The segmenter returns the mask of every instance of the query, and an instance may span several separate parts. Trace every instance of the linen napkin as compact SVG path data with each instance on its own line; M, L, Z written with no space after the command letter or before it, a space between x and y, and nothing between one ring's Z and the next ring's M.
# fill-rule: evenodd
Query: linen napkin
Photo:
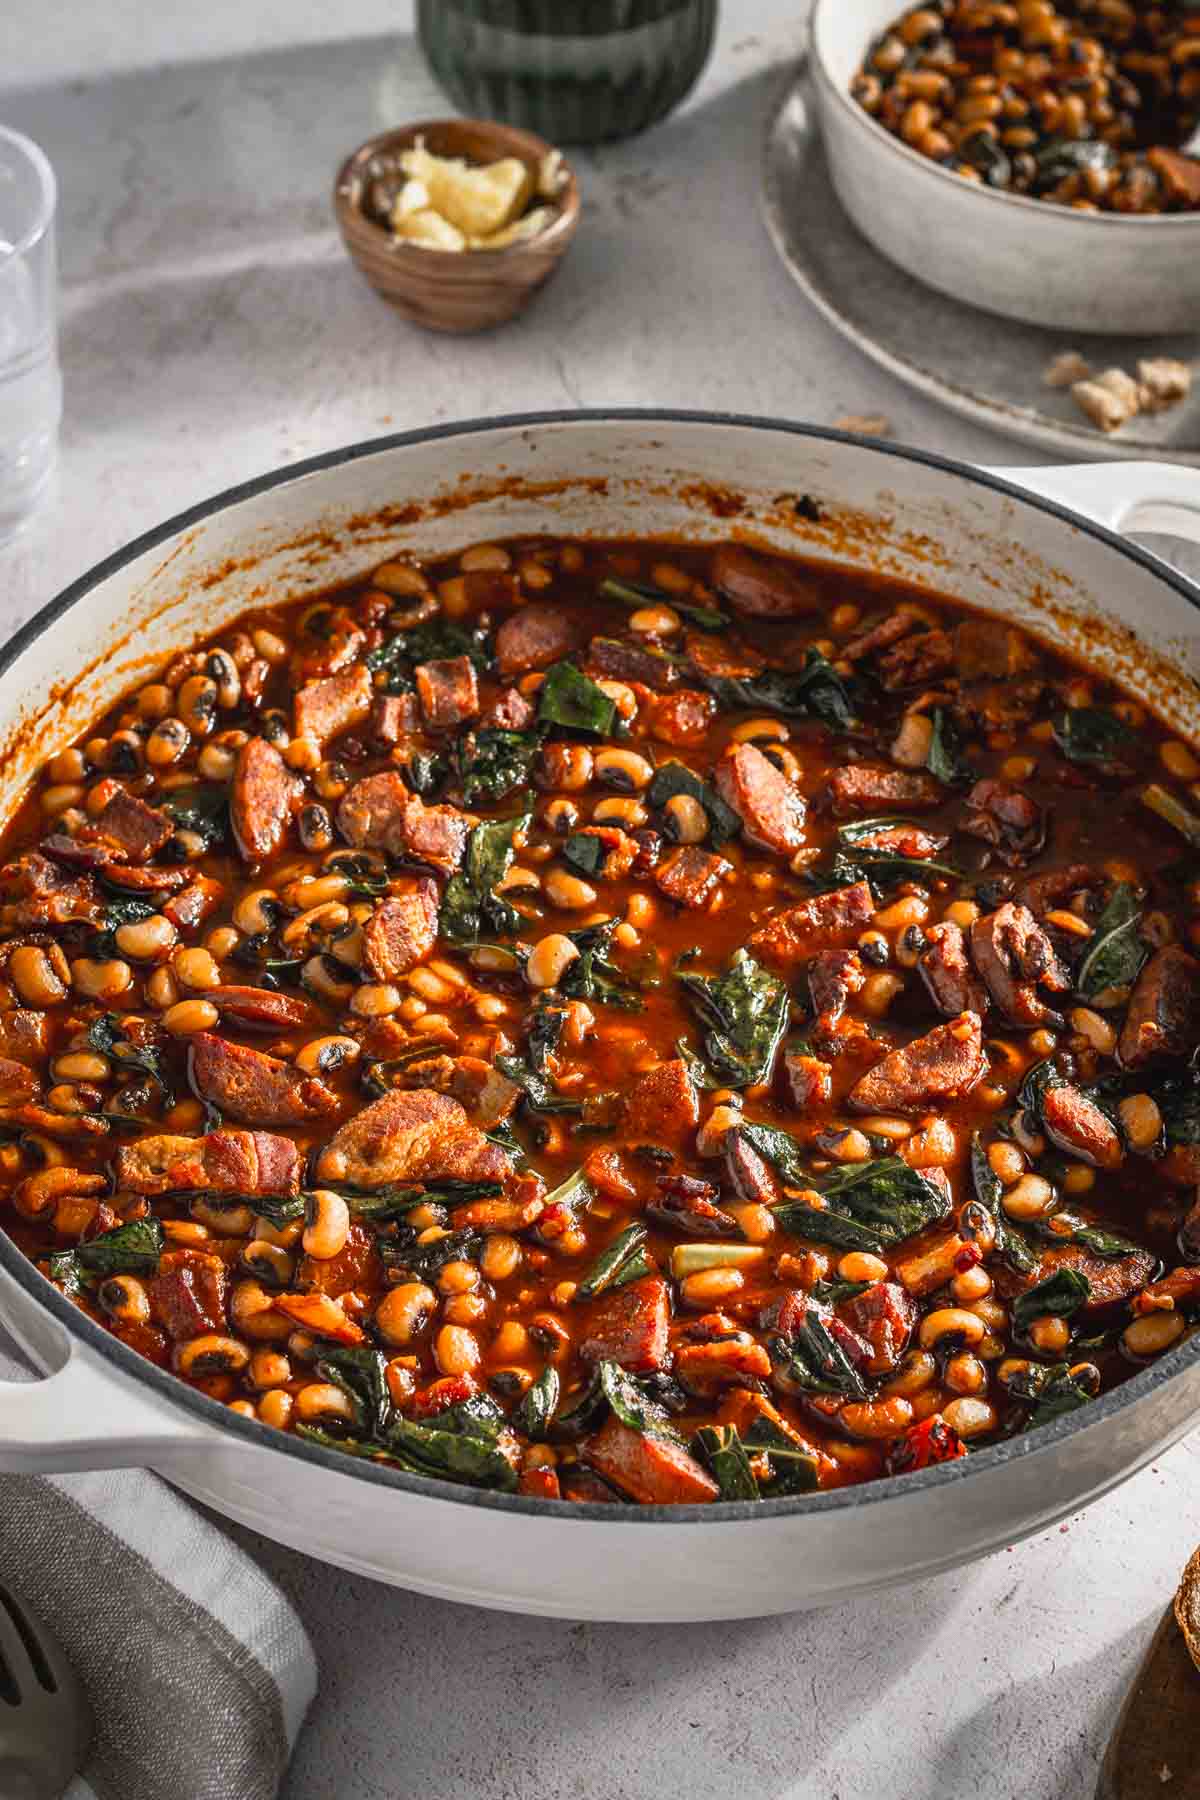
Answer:
M66 1800L274 1800L318 1679L313 1651L298 1617L277 1587L239 1547L154 1474L144 1470L116 1470L46 1477L0 1476L0 1579L54 1627L89 1696L95 1730L84 1770L66 1790ZM0 1380L30 1379L29 1374L0 1342Z

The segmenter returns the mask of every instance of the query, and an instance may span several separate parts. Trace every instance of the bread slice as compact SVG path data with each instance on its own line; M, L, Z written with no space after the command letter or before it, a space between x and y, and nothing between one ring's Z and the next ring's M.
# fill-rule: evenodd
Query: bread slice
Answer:
M1174 1614L1193 1662L1200 1670L1200 1548L1190 1559L1184 1571L1174 1602Z

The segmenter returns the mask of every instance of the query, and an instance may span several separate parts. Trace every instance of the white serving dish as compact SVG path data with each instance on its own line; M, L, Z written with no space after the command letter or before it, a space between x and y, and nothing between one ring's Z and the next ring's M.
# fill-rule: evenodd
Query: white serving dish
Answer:
M915 579L1016 620L1120 675L1180 730L1200 737L1200 589L1114 534L1123 524L1200 536L1200 481L1188 470L1147 464L1040 471L1008 480L941 459L807 427L717 415L633 412L536 416L453 426L357 446L247 484L155 529L74 584L11 640L0 660L0 817L12 807L37 764L180 647L215 633L263 595L300 596L363 573L402 548L434 555L485 537L522 532L723 538L736 528L782 548ZM33 1472L148 1463L200 1500L270 1537L357 1572L446 1599L559 1616L646 1621L701 1620L763 1615L828 1602L952 1566L1040 1530L1121 1482L1181 1435L1200 1412L1200 1334L1080 1413L952 1464L858 1488L769 1503L679 1508L574 1505L474 1492L353 1461L239 1417L141 1359L67 1302L0 1232L0 1320L48 1375L37 1384L0 1384L0 1469ZM820 503L817 523L795 509L801 493Z
M816 0L811 20L811 54L821 124L833 183L847 214L876 248L915 278L967 304L1035 325L1079 333L1109 333L1140 337L1200 329L1200 213L1142 217L1085 212L968 182L924 157L884 129L850 95L850 84L873 40L905 10L899 0Z

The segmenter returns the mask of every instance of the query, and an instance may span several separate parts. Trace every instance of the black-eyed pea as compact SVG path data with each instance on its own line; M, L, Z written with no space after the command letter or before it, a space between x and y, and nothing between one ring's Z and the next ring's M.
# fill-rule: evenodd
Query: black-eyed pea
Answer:
M553 933L540 939L534 946L525 964L525 980L534 989L548 989L556 986L567 968L580 954L577 946L565 934Z
M177 1036L188 1036L199 1032L212 1030L219 1020L219 1011L211 1002L201 999L185 999L177 1002L164 1013L162 1022L166 1030Z
M385 1017L397 1011L402 1005L403 997L399 989L391 983L366 983L355 989L350 1002L351 1010L360 1017L371 1018Z
M179 761L188 748L191 740L189 731L181 719L170 717L160 720L146 739L145 748L145 758L151 768L166 768Z
M1028 1329L1029 1341L1033 1347L1044 1354L1058 1354L1065 1350L1069 1344L1071 1334L1069 1325L1065 1319L1054 1315L1043 1315L1032 1320Z
M954 1399L942 1408L942 1416L964 1441L996 1430L999 1421L995 1408L988 1402L979 1398L965 1396Z
M279 1290L287 1288L292 1280L294 1264L287 1249L258 1235L254 1237L244 1246L241 1256L242 1265L259 1281ZM259 1220L254 1229L259 1230L263 1222Z
M55 1058L51 1066L52 1072L57 1080L94 1083L107 1081L111 1074L111 1064L108 1058L91 1051L73 1050Z
M667 802L664 811L664 821L669 835L677 842L683 844L699 844L707 838L709 831L708 816L700 802L692 795L680 793L672 796Z
M334 1190L316 1189L308 1195L305 1214L305 1228L302 1235L302 1246L307 1255L319 1261L331 1260L345 1248L351 1224L349 1208L345 1199Z
M205 737L213 730L219 705L218 684L208 675L196 674L187 678L179 688L176 701L179 717L189 732L195 737Z
M895 1437L912 1423L913 1409L910 1401L904 1396L893 1394L887 1397L865 1402L851 1402L841 1408L838 1417L841 1427L856 1438L872 1441Z
M1128 1096L1119 1102L1118 1111L1124 1133L1130 1148L1135 1151L1146 1151L1155 1148L1159 1142L1163 1131L1162 1115L1156 1101L1147 1093L1138 1093Z
M904 978L892 972L880 970L867 976L860 994L861 1009L871 1017L883 1017L904 988Z
M1055 1192L1051 1184L1040 1176L1031 1173L1024 1175L1003 1193L1001 1203L1007 1215L1020 1222L1041 1219L1054 1204Z
M520 1266L522 1258L522 1250L518 1239L505 1233L495 1233L488 1237L481 1252L479 1265L481 1273L489 1282L500 1282L512 1276Z
M322 762L322 754L320 745L315 739L304 737L291 738L283 753L284 759L288 767L299 774L312 773L318 769Z
M933 736L932 721L922 712L910 711L903 717L899 730L890 750L891 759L903 768L918 769L926 767Z
M119 1273L104 1280L97 1289L97 1297L101 1306L109 1316L123 1323L146 1324L150 1318L150 1300L143 1282L133 1275Z
M250 1357L248 1372L252 1386L262 1390L286 1386L292 1379L291 1365L286 1354L274 1348L262 1347L253 1351Z
M248 1279L235 1283L230 1298L230 1318L232 1323L243 1336L257 1342L286 1342L293 1331L292 1321L274 1308L273 1296L256 1280Z
M375 1328L387 1344L408 1345L424 1330L437 1305L437 1294L426 1283L409 1282L400 1284L388 1290L381 1299L375 1313Z
M596 779L606 786L625 794L636 794L648 787L653 776L653 769L646 758L631 750L621 749L605 749L595 754L594 765Z
M300 1048L294 1058L296 1066L308 1075L326 1075L345 1065L355 1063L361 1055L361 1046L356 1039L343 1035L328 1035L313 1039Z
M78 808L85 799L86 789L82 783L53 783L41 791L39 801L43 815L48 819L60 817L70 809Z
M969 1352L961 1352L947 1359L943 1373L943 1380L947 1388L956 1395L973 1395L983 1392L987 1383L987 1371L983 1361Z
M592 811L592 821L596 824L616 825L628 830L633 830L645 825L649 816L646 807L639 801L622 798L604 798L597 802Z
M480 1364L481 1358L479 1343L474 1333L462 1325L444 1324L436 1334L433 1347L434 1358L440 1373L446 1376L473 1374Z
M276 634L265 628L254 629L251 635L254 648L258 655L273 665L285 662L290 654L288 644Z
M969 1311L963 1308L939 1308L927 1315L921 1322L918 1333L919 1345L925 1349L933 1349L950 1342L969 1348L977 1346L985 1334L985 1322L974 1309Z
M478 1287L481 1279L479 1268L464 1259L446 1263L438 1274L437 1283L438 1288L443 1295L459 1295L471 1293Z
M1186 1330L1186 1321L1179 1312L1155 1310L1137 1317L1126 1326L1121 1337L1121 1349L1126 1356L1134 1360L1145 1360L1161 1354L1178 1342Z
M260 1420L276 1429L284 1430L288 1428L294 1408L294 1396L284 1388L276 1388L263 1393L258 1401L257 1415Z
M896 1395L910 1399L927 1389L934 1383L937 1373L937 1361L929 1351L914 1347L906 1352L894 1374L883 1384L880 1391L885 1395Z
M542 879L542 888L547 901L556 909L568 911L583 911L594 905L597 899L597 890L588 883L555 865L547 870Z
M188 1209L192 1217L210 1229L214 1234L229 1237L248 1237L253 1227L254 1215L250 1206L243 1202L235 1201L223 1204L216 1198L198 1196L190 1200Z
M180 1374L193 1379L201 1379L221 1374L236 1374L245 1369L249 1361L250 1353L246 1346L237 1339L221 1334L211 1333L195 1337L177 1348L175 1359L177 1369Z
M992 1278L980 1263L955 1275L950 1284L952 1293L955 1299L964 1304L985 1298L991 1293L993 1285Z
M178 986L169 968L162 966L153 970L144 982L144 989L148 1003L164 1012L177 1003L179 996Z
M875 1283L886 1279L889 1273L888 1266L880 1257L861 1251L851 1251L841 1257L837 1266L838 1276L842 1281Z
M348 1425L356 1424L355 1408L343 1390L331 1383L313 1382L302 1387L295 1396L294 1415L297 1420L309 1424L319 1423L325 1421Z
M219 986L221 982L220 970L213 956L208 950L196 946L176 950L171 959L172 972L182 989L199 992Z
M157 961L169 954L177 940L177 930L172 921L161 914L153 914L148 917L121 925L114 932L115 943L122 955L136 962L142 961L151 962Z
M449 1296L442 1302L442 1319L446 1325L463 1326L467 1327L479 1324L486 1316L489 1309L489 1301L485 1295L477 1292Z
M117 998L128 991L133 982L133 973L129 964L120 958L99 960L88 957L74 959L70 966L72 987L84 998L106 1002Z

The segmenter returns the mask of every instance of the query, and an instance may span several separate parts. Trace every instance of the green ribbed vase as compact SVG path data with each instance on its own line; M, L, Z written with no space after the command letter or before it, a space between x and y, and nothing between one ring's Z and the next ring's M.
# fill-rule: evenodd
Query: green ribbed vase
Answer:
M418 0L418 34L434 75L460 111L530 129L556 144L587 144L631 135L664 118L694 86L712 49L718 0Z

